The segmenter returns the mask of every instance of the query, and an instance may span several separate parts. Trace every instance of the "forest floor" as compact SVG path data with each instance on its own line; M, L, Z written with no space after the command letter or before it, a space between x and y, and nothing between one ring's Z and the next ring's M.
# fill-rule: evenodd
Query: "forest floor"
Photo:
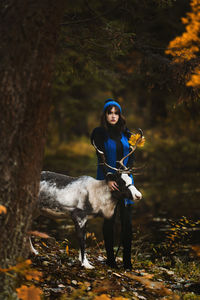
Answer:
M187 300L193 299L195 300L200 299L200 270L199 249L179 249L179 253L184 252L185 254L181 256L175 254L171 255L161 255L157 258L153 258L146 250L142 255L142 251L135 253L133 261L133 270L128 272L123 270L122 260L119 253L117 260L120 269L112 269L105 265L105 255L104 248L102 243L96 243L96 246L87 249L88 256L90 261L93 265L95 269L87 270L80 266L78 259L78 249L69 249L67 241L61 243L47 239L43 240L35 238L34 244L40 254L37 256L31 256L32 267L42 273L42 280L32 282L43 292L42 299L84 299L107 300L112 299L116 300L125 299L141 299L145 300L158 299L172 299L176 300L181 299Z

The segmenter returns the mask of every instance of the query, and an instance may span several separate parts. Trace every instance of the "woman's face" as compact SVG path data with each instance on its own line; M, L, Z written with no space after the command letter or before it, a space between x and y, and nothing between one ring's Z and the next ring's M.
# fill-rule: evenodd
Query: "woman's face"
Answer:
M115 125L118 121L119 119L119 115L115 107L112 107L112 109L107 111L106 114L106 118L107 122L111 125Z

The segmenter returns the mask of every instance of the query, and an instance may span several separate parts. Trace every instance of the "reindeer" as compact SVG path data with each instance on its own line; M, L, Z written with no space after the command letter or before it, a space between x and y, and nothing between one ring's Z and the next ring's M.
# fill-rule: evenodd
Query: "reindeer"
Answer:
M135 201L142 198L141 194L132 183L132 179L128 176L132 171L132 169L126 167L123 163L124 159L135 151L137 144L142 137L142 133L141 136L134 147L132 147L131 152L120 160L120 169L114 168L106 163L104 153L97 148L93 142L96 151L101 155L103 164L115 171L115 174L110 173L109 175L110 179L117 182L119 190L111 191L108 186L106 180L97 180L92 177L88 176L72 177L48 171L42 171L41 176L37 216L44 215L56 219L67 219L70 213L75 226L76 231L80 246L79 257L82 266L88 269L92 269L93 267L87 259L85 251L85 245L86 225L88 218L100 215L105 218L109 218L113 216L117 201L125 198L129 198ZM38 253L34 248L30 240L31 251L37 255Z

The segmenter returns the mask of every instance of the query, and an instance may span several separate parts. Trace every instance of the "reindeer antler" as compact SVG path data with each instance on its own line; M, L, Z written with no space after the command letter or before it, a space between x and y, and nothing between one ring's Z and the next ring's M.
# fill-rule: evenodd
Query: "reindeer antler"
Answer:
M129 171L130 169L130 173L132 169L126 167L123 163L123 161L133 153L137 147L137 146L141 141L143 137L143 132L140 128L138 129L140 136L136 142L134 146L130 146L131 151L119 161L117 162L125 169L123 170Z
M92 142L93 145L96 150L100 155L102 160L102 164L101 162L100 164L107 166L107 167L120 173L131 173L133 169L127 168L123 163L123 161L133 153L137 147L138 143L140 143L143 137L143 133L141 129L138 129L139 133L140 133L140 137L136 142L134 146L130 146L131 150L128 154L119 161L117 161L120 165L122 168L123 169L113 167L106 163L106 160L105 155L103 151L99 150L95 144L94 139Z
M116 168L111 166L110 165L106 163L105 155L103 151L99 150L95 144L94 140L93 139L92 143L97 152L100 154L102 161L103 162L99 164L102 164L116 171L118 171L120 170Z

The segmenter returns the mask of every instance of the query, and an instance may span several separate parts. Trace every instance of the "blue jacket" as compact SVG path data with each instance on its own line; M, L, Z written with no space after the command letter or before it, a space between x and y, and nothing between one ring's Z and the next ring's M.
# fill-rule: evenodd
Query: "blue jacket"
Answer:
M106 159L107 164L108 164L113 167L117 168L120 167L116 165L116 161L119 161L120 159L128 154L130 150L130 146L128 142L129 139L131 134L128 129L123 133L117 135L113 135L112 132L107 131L103 128L102 127L98 127L93 130L91 137L91 142L94 141L98 149L104 152ZM115 170L112 169L101 165L102 161L100 156L97 152L98 161L97 174L96 178L100 180L104 180L106 178L106 174L110 172L115 174ZM134 155L132 154L123 161L124 165L128 167L132 167ZM132 178L133 179L132 175L129 176Z

